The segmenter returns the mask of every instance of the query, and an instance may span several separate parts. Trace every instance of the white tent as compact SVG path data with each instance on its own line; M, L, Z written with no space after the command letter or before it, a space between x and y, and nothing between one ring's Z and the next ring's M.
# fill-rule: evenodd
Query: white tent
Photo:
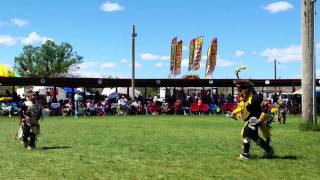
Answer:
M116 88L104 88L101 94L102 95L106 95L107 97L111 94L115 92L116 92ZM117 90L118 93L121 94L127 94L127 88L123 87L118 87ZM136 88L135 91L135 97L137 97L141 94L140 91L139 92ZM132 97L132 88L129 88L129 96Z
M293 94L298 94L302 95L302 88L292 93ZM320 87L316 87L316 93L319 94L320 92Z
M25 94L25 88L23 87L21 88L17 88L16 93L17 91L17 95L20 95L18 96L23 97Z
M54 87L40 86L34 86L32 90L34 92L39 92L40 95L42 95L46 96L48 91L49 92L52 97L54 93ZM56 87L57 96L56 94L56 96L58 101L61 100L65 100L66 98L66 93L62 88L58 87Z
M302 92L302 88L298 90L297 90L291 94L300 94L301 96Z
M82 92L84 92L84 88L78 88L75 90ZM87 91L85 91L86 96L92 95L91 94L91 93Z

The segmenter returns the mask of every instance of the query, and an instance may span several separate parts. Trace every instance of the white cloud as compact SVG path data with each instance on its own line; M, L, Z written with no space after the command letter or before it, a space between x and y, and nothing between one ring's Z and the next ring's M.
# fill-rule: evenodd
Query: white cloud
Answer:
M267 49L260 53L261 56L266 57L268 62L273 62L275 58L276 59L281 63L285 63L295 61L301 61L302 56L301 53L301 46L293 45L289 46L291 47L285 48L275 48Z
M104 69L117 68L116 63L113 62L103 63L98 62L94 61L90 61L82 63L79 66L80 69L85 71L86 70L91 70Z
M127 63L129 61L126 59L121 59L120 61L123 63Z
M76 69L73 74L78 75L81 77L90 77L101 78L106 77L110 75L115 75L113 74L108 74L113 72L110 71L110 69L115 69L117 68L116 63L112 62L104 63L96 61L88 61L83 63L82 62L79 66L79 69ZM106 70L106 69L108 69L107 73Z
M76 73L72 73L79 77L92 78L103 78L102 75L102 73L96 72L81 71L77 71Z
M218 59L216 65L218 67L224 67L233 66L234 64L232 61L223 59Z
M0 45L2 44L8 46L14 45L20 43L24 44L24 45L28 44L43 43L48 40L52 40L52 39L45 36L42 36L38 34L35 32L31 32L28 36L24 37L22 37L16 36L16 37L8 35L0 35Z
M183 59L181 62L181 66L184 67L188 67L189 65L189 59Z
M237 50L235 53L236 58L237 57L240 57L244 55L245 53L245 52L241 50Z
M163 64L159 62L154 65L157 67L162 67L163 65Z
M297 75L293 75L289 78L294 79L301 79L302 75L300 74L295 74Z
M205 70L206 66L206 62L201 61L203 62L200 63L200 69L204 68Z
M254 51L253 50L252 55L257 56L255 55L259 55L260 54L256 51Z
M26 20L17 18L14 18L10 20L12 24L16 25L17 26L22 27L27 25L30 23Z
M100 6L100 9L106 12L111 12L120 11L124 10L124 6L122 6L118 3L116 2L112 2L108 1L106 2Z
M141 55L141 59L144 60L155 60L159 59L159 56L158 55L154 55L150 53L142 53Z
M143 65L139 63L136 62L135 65L136 68L140 68L144 66Z
M99 67L99 64L97 62L89 61L88 62L84 62L80 64L79 63L79 68L82 69L89 69Z
M262 9L264 9L271 13L277 13L282 11L286 11L292 9L293 7L293 5L285 1L280 1L273 3L269 4Z
M170 56L163 56L150 53L143 53L140 55L142 60L149 61L164 60L170 60Z
M70 73L75 77L79 77L92 78L106 78L110 77L115 78L129 78L131 77L127 75L123 75L118 73L113 73L102 71L99 72L95 71L86 71L80 70L78 71Z
M109 63L105 63L101 65L101 68L106 69L115 68L116 66L117 65L113 62L107 62Z
M11 46L16 44L18 43L18 39L17 37L13 37L9 35L0 35L0 45L2 44L7 46Z
M137 62L135 62L135 68L139 68L143 67L143 65ZM131 68L132 67L132 63L128 64L129 67Z
M31 32L27 37L21 38L21 43L24 44L28 44L43 43L47 41L48 40L52 40L52 39L45 36L42 36L38 34L35 32Z
M161 55L160 60L170 60L170 56L162 56Z
M183 44L182 50L184 51L188 51L189 49L189 47L184 45Z
M221 57L217 57L218 59L217 58L217 62L216 66L219 67L224 67L233 66L234 64L233 62L228 60L222 59L219 58ZM188 67L189 65L189 59L183 59L181 63L181 66L184 67ZM205 68L206 62L206 60L202 60L200 64L200 68Z

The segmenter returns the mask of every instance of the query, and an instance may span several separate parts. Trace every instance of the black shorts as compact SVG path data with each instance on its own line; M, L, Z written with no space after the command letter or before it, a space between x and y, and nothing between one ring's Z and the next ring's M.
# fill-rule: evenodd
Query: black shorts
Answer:
M248 137L254 141L258 140L259 139L258 130L259 129L258 126L255 126L255 130L254 130L249 127L248 126L248 122L246 122L246 123L242 130L242 136L245 137L243 138Z

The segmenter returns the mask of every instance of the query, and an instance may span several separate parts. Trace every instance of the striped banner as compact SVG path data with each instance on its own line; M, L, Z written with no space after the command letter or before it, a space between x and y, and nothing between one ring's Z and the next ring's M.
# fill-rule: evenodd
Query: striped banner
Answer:
M174 68L174 76L179 75L181 70L182 53L183 42L181 39L176 45L175 61Z
M170 72L172 76L174 73L175 57L176 51L177 37L174 37L172 40L171 45L171 49L170 64Z
M207 58L206 66L205 77L208 78L212 78L212 74L214 70L216 65L217 55L217 38L214 38L212 41L211 45L208 49Z
M189 63L188 70L190 71L192 69L194 58L195 43L195 40L197 39L193 38L190 42L189 51Z
M202 47L203 37L201 36L199 37L195 40L194 58L193 63L191 70L198 70L200 69L201 55L202 51Z

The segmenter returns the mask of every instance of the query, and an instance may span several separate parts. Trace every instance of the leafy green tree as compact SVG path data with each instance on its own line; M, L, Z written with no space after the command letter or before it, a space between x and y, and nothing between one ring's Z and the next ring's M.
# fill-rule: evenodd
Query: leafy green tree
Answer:
M23 77L62 77L64 76L78 65L83 62L83 57L78 55L73 51L73 47L68 43L62 43L61 45L57 45L55 42L48 40L42 46L38 47L34 47L30 45L23 47L23 52L19 56L15 57L15 62L14 69Z

